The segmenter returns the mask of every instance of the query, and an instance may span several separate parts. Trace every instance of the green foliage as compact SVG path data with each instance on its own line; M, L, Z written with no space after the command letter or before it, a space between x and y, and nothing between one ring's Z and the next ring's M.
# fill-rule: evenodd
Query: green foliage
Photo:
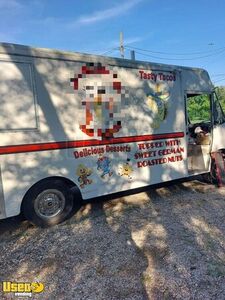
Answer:
M204 121L210 121L211 116L210 109L210 100L209 95L196 95L198 96L193 96L189 98L188 97L187 105L187 109L189 118L191 123L196 123Z
M219 87L216 87L215 91L219 100L224 113L225 113L225 87L221 87L223 86Z
M193 96L188 98L187 104L187 108L189 119L191 123L196 123L200 122L205 121L205 122L210 121L211 116L210 101L210 96L206 94L202 94L204 95L199 95ZM225 113L225 87L217 87L215 90L217 96L222 108L224 113Z

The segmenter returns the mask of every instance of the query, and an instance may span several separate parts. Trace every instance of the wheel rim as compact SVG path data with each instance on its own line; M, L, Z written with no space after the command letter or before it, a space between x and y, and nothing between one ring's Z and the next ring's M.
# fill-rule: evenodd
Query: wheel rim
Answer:
M63 193L58 190L54 189L48 189L39 194L34 203L34 209L37 215L43 218L50 218L54 217L58 215L64 210L65 206L65 198L63 194Z

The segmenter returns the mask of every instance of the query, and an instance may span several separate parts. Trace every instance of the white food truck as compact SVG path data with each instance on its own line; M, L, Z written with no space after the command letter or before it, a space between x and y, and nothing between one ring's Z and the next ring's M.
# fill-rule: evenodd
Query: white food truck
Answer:
M202 69L144 62L36 48L20 45L1 43L0 48L0 207L0 219L17 215L22 212L28 220L39 226L47 226L61 222L67 217L72 208L74 201L84 200L100 196L201 174L214 174L216 170L212 166L213 157L224 152L225 146L225 120L223 112L214 92L214 88L206 71ZM196 103L198 108L193 112L192 106ZM205 111L203 120L201 112Z

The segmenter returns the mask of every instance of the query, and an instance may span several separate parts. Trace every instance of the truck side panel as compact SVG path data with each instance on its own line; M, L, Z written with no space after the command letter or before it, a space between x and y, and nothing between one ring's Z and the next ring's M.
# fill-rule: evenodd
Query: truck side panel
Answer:
M183 96L181 90L180 73L173 69L141 68L129 68L95 62L79 62L38 58L8 56L4 59L13 62L16 69L15 73L27 83L28 79L21 66L26 63L32 65L34 86L30 89L36 105L33 117L33 125L37 120L37 128L26 130L19 125L15 127L15 116L20 117L21 109L11 105L12 128L7 128L0 133L2 142L1 153L1 164L7 217L19 213L21 201L25 193L33 184L42 179L51 176L60 176L68 178L77 184L84 199L134 188L187 176L185 124ZM16 101L16 97L11 97L10 101Z
M4 72L6 83L1 77L0 94L4 96L2 103L5 110L5 122L0 131L0 158L6 215L11 216L19 213L22 198L29 188L38 181L49 176L60 176L72 180L79 188L84 199L172 180L188 176L187 167L187 147L184 98L184 87L181 80L183 70L170 66L132 64L104 58L82 56L74 58L62 54L60 58L35 56L28 48L25 55L1 54L0 69L3 63L9 70ZM185 79L193 89L197 87L201 74L195 75L192 71ZM9 94L5 90L13 87ZM23 95L23 88L28 92Z
M1 173L1 168L0 170L0 219L2 219L6 217L5 208L5 202L3 190L2 178Z

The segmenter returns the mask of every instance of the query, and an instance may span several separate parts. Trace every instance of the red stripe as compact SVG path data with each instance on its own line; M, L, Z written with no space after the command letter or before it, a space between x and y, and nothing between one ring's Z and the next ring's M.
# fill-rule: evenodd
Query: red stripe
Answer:
M151 135L133 136L127 137L123 137L113 138L105 140L90 140L68 141L52 142L46 143L26 144L22 145L0 146L0 155L7 154L29 152L41 151L54 150L70 148L77 148L81 147L94 146L112 144L129 143L136 142L140 142L156 140L172 138L180 138L184 137L184 132L177 132L173 133L159 134Z

